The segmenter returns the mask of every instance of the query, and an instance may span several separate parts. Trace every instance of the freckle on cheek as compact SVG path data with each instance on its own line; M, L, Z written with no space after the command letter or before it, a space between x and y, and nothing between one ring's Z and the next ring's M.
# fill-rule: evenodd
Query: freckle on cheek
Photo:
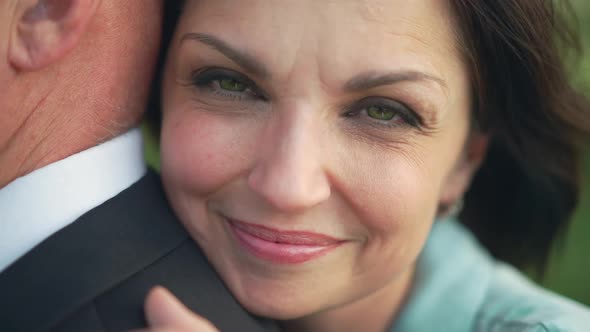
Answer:
M179 121L174 122L173 127L174 130L178 130L181 125L182 125L182 121L179 120Z
M168 162L162 161L169 166L165 168L175 180L179 184L197 194L206 194L217 189L234 174L236 165L232 163L231 148L234 137L233 132L229 132L223 122L216 118L211 118L207 116L193 116L175 120L164 133L167 137L164 141L162 155Z
M192 190L200 194L204 194L216 189L224 180L225 174L223 164L223 157L217 149L215 144L209 144L215 142L211 142L206 144L201 143L185 145L182 151L171 152L170 161L174 166L170 168L170 171L176 172L175 176L179 182L184 183L185 186L190 186Z

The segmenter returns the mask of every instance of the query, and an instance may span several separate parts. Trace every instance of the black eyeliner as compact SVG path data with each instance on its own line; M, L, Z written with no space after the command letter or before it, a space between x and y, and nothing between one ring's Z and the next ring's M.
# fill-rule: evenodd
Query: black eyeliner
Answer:
M258 87L255 82L246 76L238 72L220 67L209 67L192 72L190 78L192 85L200 88L210 86L213 81L220 81L224 79L231 79L246 85L248 89L252 91L255 96L265 101L268 100L266 96Z
M355 102L346 114L350 115L354 114L356 115L369 107L374 106L383 108L395 112L396 115L401 117L404 122L409 126L419 129L424 128L424 123L422 117L405 104L385 97L367 97ZM391 124L387 122L395 122L383 120L373 119L376 123L386 127L398 127L401 125Z

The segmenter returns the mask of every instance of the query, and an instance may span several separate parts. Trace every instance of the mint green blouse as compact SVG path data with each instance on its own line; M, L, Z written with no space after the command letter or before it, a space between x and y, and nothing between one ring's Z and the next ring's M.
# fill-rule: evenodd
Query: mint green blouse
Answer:
M395 332L557 332L590 332L590 310L578 303L543 289L533 283L511 266L493 259L464 226L453 220L440 220L435 223L425 247L418 260L417 269L413 287L407 302L390 331Z

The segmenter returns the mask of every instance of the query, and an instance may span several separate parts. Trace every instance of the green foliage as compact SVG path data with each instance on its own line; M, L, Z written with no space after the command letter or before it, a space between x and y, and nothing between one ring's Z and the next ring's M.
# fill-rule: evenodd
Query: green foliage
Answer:
M590 234L590 151L586 153L583 194L579 207L573 219L572 224L563 241L555 250L546 275L543 281L545 286L576 300L590 306L590 286L588 282L590 278L590 262L588 258L590 251L590 242L587 238ZM584 0L576 0L572 2L579 21L580 32L584 49L584 53L578 67L574 71L573 80L580 90L590 97L590 1Z
M147 162L149 166L158 171L160 170L160 164L158 143L155 137L150 132L146 124L142 124L142 131L145 143L144 148L144 155Z
M546 274L542 284L547 287L585 304L590 306L590 286L587 284L590 279L590 266L588 256L590 252L590 242L587 237L590 235L590 150L586 155L584 188L581 201L578 209L572 221L572 223L562 242L555 249Z

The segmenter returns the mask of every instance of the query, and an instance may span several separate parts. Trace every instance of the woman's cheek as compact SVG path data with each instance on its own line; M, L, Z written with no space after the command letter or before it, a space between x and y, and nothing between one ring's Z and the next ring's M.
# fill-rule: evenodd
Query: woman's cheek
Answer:
M352 158L343 158L339 164L346 172L339 177L346 180L341 183L342 191L358 212L363 215L368 227L372 228L380 234L396 234L399 230L421 221L431 219L433 211L432 206L436 205L436 194L439 180L433 178L426 165L411 157L421 151L410 151L389 153L385 151L368 151L364 150L355 152L354 164L343 160Z
M243 148L245 141L236 139L236 133L239 129L234 127L225 119L210 114L177 114L173 114L164 120L161 143L162 172L165 176L168 183L175 183L182 186L193 194L202 195L215 191L225 183L229 182L233 177L240 173L241 169L245 164L239 161L245 159L246 152Z
M347 178L351 180L348 188L342 187L342 193L348 194L348 201L353 207L359 221L363 226L367 237L366 242L359 254L356 267L357 271L370 271L374 278L372 282L379 283L384 282L383 277L397 275L408 268L418 255L430 228L434 213L432 206L436 198L432 193L431 182L426 180L424 172L420 165L400 156L375 157L375 155L363 155L358 153L355 163L349 163L350 167ZM387 262L388 270L384 273L383 262ZM379 165L376 172L374 165Z

